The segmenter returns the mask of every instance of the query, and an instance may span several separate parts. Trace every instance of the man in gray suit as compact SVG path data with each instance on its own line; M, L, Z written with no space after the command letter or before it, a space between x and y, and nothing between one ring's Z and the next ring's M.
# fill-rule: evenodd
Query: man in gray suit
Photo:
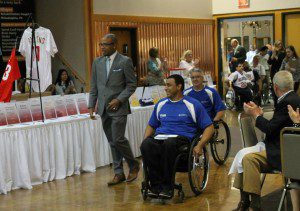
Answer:
M139 170L139 163L134 157L128 141L124 136L127 120L127 116L130 112L130 108L128 98L134 93L137 84L133 65L131 59L116 52L117 40L115 34L106 34L101 40L100 46L103 54L103 56L95 59L92 66L92 73L89 103L90 115L91 119L95 119L94 112L96 103L98 99L98 110L97 112L101 117L103 128L111 148L115 175L108 185L114 185L119 183L125 181L125 178L122 161L124 157L130 169L126 182L130 182L137 178Z

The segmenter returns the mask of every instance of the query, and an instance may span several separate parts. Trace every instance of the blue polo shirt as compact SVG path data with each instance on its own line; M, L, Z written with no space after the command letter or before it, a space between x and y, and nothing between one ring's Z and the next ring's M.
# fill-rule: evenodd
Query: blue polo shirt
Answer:
M216 90L212 88L206 86L201 90L197 91L192 88L194 87L191 87L187 89L183 92L184 95L189 96L195 99L196 99L203 105L211 119L213 120L215 116L219 111L226 110L226 107L222 101L220 96Z
M155 135L159 134L176 135L183 136L191 140L196 134L198 130L202 131L208 126L212 124L212 122L205 109L198 101L188 96L184 96L181 100L175 102L170 100L169 98L164 98L159 101L156 105L148 123L151 127L155 129Z

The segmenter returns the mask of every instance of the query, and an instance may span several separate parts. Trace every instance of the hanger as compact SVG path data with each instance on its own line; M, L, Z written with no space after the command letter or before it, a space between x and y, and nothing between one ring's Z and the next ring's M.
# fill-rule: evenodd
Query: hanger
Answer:
M30 28L35 29L39 28L41 26L37 23L32 23L30 27Z

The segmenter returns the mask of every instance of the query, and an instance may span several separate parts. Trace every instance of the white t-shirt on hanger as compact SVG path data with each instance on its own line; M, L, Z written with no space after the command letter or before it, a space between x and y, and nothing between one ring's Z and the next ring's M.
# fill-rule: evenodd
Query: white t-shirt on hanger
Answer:
M35 30L35 35L37 51L37 56L34 56L36 51L33 51L32 79L37 79L36 57L38 60L39 76L40 80L41 92L44 92L48 86L52 84L51 60L51 56L54 57L54 54L58 52L58 50L51 32L48 28L40 27ZM19 51L26 59L26 77L28 78L30 77L31 61L31 40L32 30L29 26L24 32L20 42ZM38 92L39 90L37 81L32 81L32 87L35 92Z

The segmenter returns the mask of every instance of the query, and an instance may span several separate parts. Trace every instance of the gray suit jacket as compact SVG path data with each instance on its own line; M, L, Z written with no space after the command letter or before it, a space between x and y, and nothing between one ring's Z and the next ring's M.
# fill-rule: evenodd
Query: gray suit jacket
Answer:
M113 61L108 77L105 75L107 74L106 67L106 58L103 56L95 59L92 66L91 86L89 98L89 108L95 108L96 103L98 98L98 114L102 116L105 110L109 116L119 116L126 115L130 113L130 107L128 99L134 92L136 88L137 84L136 77L135 77L133 64L131 59L118 53ZM109 102L114 99L117 99L121 101L121 105L117 111L111 111L110 109L106 109Z

